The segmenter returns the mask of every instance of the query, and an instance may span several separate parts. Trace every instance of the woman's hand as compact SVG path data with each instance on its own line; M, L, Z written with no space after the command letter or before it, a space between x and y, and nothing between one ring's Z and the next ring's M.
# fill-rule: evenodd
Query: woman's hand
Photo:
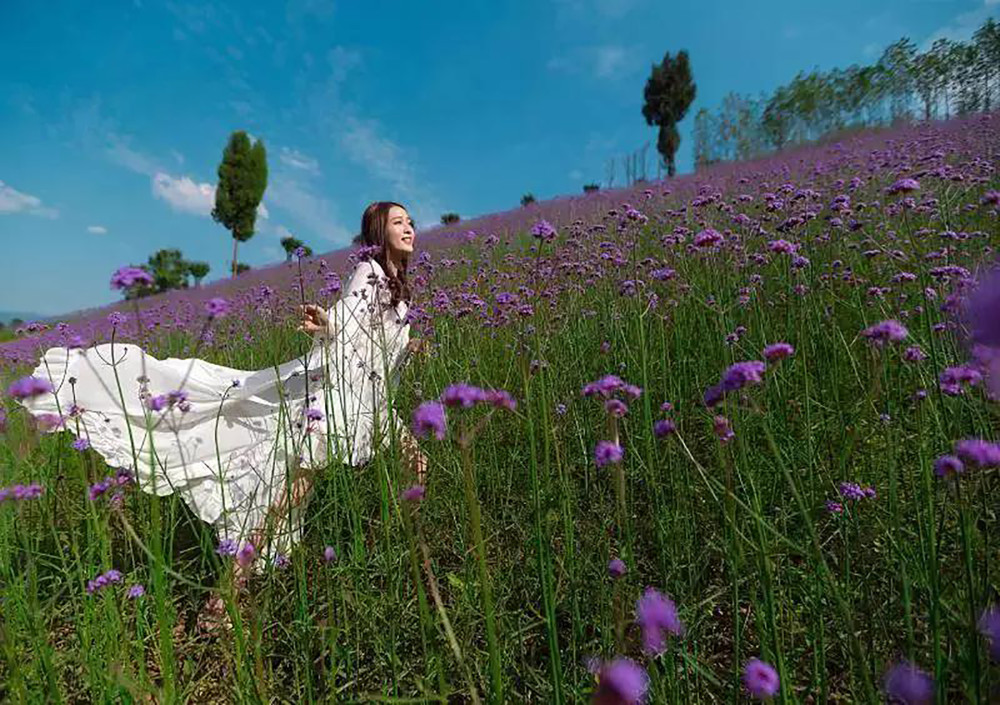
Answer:
M427 354L430 349L430 345L426 339L418 338L410 339L407 343L407 352L411 354L421 353L422 354Z
M297 330L310 334L313 334L318 332L325 335L328 331L329 319L325 310L319 306L314 304L307 304L300 307L300 313L302 318L302 322Z

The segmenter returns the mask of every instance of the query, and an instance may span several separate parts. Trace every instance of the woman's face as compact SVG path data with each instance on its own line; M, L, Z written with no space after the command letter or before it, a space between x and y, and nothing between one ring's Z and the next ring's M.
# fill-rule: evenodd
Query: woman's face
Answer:
M389 211L386 232L388 250L398 257L409 256L413 251L415 240L415 234L414 225L406 210L398 206L392 206Z

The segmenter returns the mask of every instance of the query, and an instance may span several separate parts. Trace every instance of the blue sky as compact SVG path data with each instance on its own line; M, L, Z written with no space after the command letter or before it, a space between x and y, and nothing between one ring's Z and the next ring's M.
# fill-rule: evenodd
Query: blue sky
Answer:
M966 40L987 16L1000 15L1000 0L911 0L765 1L570 0L387 2L304 0L273 2L129 0L36 2L3 0L0 40L0 232L4 265L0 283L0 309L56 314L111 302L110 275L120 264L139 264L158 248L179 247L187 257L211 263L210 280L224 275L231 250L230 234L209 218L218 163L230 131L244 129L267 145L270 177L256 236L241 248L241 260L257 267L284 258L278 240L289 231L322 253L348 245L367 203L385 198L406 203L419 226L429 227L447 210L469 217L511 208L530 190L539 200L580 191L583 183L604 181L606 162L650 142L649 161L653 177L656 131L641 118L642 91L651 64L683 48L690 54L698 95L680 129L679 172L691 170L691 119L700 106L715 107L729 90L758 95L790 80L800 71L874 62L884 46L905 35L923 48L940 35Z

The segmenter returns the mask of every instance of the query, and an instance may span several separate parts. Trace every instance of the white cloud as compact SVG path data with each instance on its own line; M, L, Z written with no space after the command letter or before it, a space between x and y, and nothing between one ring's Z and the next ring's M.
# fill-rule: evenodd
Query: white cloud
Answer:
M928 51L935 41L942 38L954 41L967 42L988 17L994 16L996 12L994 6L1000 4L1000 0L984 0L983 5L975 9L960 13L947 23L929 35L919 47L920 52Z
M302 170L314 175L319 175L319 166L317 160L295 149L290 149L287 147L282 147L280 154L280 160L284 163L294 168Z
M21 192L0 181L0 215L7 214L21 213L54 219L58 217L58 210L43 205L41 199L35 196Z
M348 229L337 223L334 206L329 200L314 193L309 186L286 176L279 175L269 185L267 191L269 202L273 205L292 215L299 222L320 237L331 242L346 243L352 236ZM277 234L283 236L289 230L282 225L275 228ZM305 240L307 236L298 236Z
M437 220L440 207L424 186L419 184L416 174L411 164L415 161L400 145L380 133L378 121L361 119L349 114L344 120L343 130L340 134L340 145L350 159L367 170L373 176L387 182L398 195L390 194L376 200L405 200L415 221L424 222Z
M91 225L86 228L87 232L100 235L107 234L108 231L106 227L98 225Z
M628 75L639 65L636 59L636 47L610 44L579 47L572 49L567 53L553 57L547 62L547 69L557 71L565 71L572 74L586 73L600 79L616 79Z
M199 215L209 215L214 205L214 185L207 183L197 183L187 176L177 178L163 172L157 172L152 179L152 192L155 197L165 200L174 210Z

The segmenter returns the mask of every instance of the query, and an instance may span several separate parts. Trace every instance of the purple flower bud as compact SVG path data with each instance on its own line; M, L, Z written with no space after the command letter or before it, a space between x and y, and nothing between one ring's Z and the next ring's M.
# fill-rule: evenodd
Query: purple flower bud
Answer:
M775 669L769 664L757 658L753 658L747 664L744 670L743 681L745 686L752 696L758 699L768 699L774 696L779 688L779 677Z
M625 563L618 557L610 559L608 566L608 572L610 576L615 579L619 578L624 575L627 569Z

